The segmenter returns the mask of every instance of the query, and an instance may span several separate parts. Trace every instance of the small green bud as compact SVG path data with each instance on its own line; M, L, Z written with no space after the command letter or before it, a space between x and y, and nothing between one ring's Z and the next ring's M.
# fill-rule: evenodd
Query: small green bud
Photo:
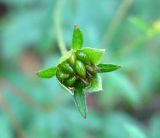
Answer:
M87 54L83 52L78 50L76 53L77 59L81 60L82 62L88 65L91 65L91 62Z
M75 66L74 65L76 61L76 56L74 52L73 52L69 59L68 58L68 62L71 66Z
M67 86L73 86L77 79L75 76L73 76L71 77L64 82Z
M75 65L75 70L78 75L83 78L86 78L86 70L85 66L80 60L76 60Z
M63 80L69 78L69 74L67 74L61 71L59 67L57 67L56 75L59 81L60 80L61 82L65 81Z
M59 66L62 70L63 71L67 73L74 74L74 70L73 69L68 62L64 61L64 62L59 65Z

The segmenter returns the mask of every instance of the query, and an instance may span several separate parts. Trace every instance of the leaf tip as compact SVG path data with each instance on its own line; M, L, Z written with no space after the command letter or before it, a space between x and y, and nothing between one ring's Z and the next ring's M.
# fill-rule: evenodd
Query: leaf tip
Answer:
M82 118L87 119L87 115L86 114L82 116L84 117Z
M117 69L121 68L123 66L117 65Z
M78 27L78 25L76 23L74 26L74 29L77 29Z
M38 71L34 73L36 74L35 75L39 76L39 71Z

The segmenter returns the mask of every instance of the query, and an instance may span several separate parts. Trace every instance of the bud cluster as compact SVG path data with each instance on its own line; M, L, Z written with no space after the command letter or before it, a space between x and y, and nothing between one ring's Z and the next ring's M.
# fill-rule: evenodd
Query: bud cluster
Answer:
M88 55L80 50L76 50L78 51L73 52L69 58L61 63L57 66L56 75L59 81L68 88L70 89L74 89L78 87L79 88L84 88L88 86L89 86L90 82L93 78L93 74L94 76L99 70L97 66L91 62L91 61Z

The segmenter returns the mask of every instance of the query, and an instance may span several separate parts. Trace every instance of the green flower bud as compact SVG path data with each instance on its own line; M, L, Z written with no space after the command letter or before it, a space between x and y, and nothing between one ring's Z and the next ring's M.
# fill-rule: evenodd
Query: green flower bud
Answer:
M74 52L73 52L69 59L68 58L68 62L71 66L75 66L74 65L76 61L76 56Z
M74 70L73 69L68 62L64 61L64 62L59 65L59 66L61 69L63 71L67 73L74 74Z
M69 78L69 74L67 74L61 71L59 67L57 67L56 74L56 75L59 81L60 80L61 82L65 81L63 80Z
M76 60L75 64L74 68L75 66L75 70L78 75L83 78L86 78L86 70L85 66L80 60Z
M88 65L91 65L91 62L87 54L81 51L77 51L76 53L77 59L81 60L82 62Z
M64 82L66 85L67 86L73 86L77 79L75 76L73 76L71 77Z

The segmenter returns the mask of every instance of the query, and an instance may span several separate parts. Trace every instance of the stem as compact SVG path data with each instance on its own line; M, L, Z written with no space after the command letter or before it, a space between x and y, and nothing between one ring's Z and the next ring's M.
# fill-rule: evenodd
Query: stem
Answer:
M118 9L115 16L113 17L112 21L109 26L108 29L108 30L104 36L103 40L102 38L102 43L101 47L105 47L107 45L111 42L116 31L118 27L121 23L128 10L131 5L133 1L134 0L124 0Z
M63 31L62 27L61 18L60 19L61 15L62 4L62 0L57 0L57 2L56 7L54 13L55 11L54 17L55 27L57 38L59 48L62 55L64 55L67 51L65 44L63 35Z
M16 131L19 138L25 138L25 136L20 125L15 116L15 115L12 110L10 106L9 105L9 104L3 95L2 91L1 93L0 91L0 103L3 109L8 115Z

